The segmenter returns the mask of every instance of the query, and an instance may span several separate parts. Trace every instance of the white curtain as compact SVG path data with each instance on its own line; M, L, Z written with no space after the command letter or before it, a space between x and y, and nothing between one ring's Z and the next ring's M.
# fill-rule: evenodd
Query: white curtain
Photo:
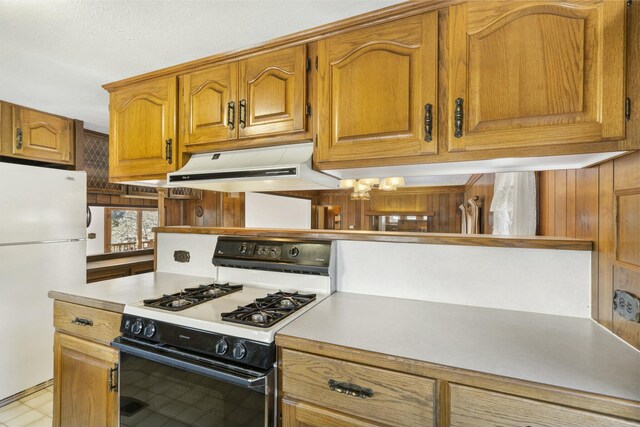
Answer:
M490 209L493 214L493 235L535 235L536 229L536 205L535 172L511 172L509 173L495 173L494 194Z

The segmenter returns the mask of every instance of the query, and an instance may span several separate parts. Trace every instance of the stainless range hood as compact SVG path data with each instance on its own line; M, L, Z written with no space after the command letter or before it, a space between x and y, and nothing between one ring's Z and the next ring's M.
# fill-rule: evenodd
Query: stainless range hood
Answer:
M269 147L217 152L193 155L181 170L167 174L167 187L184 187L227 192L283 191L304 190L322 190L338 188L338 182L335 178L312 169L313 142Z

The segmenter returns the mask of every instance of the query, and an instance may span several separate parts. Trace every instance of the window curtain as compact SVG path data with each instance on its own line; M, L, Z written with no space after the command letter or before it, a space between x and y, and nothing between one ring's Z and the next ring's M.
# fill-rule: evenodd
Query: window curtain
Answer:
M536 229L536 197L535 172L510 172L508 173L495 173L494 194L490 209L493 214L493 235L535 235Z

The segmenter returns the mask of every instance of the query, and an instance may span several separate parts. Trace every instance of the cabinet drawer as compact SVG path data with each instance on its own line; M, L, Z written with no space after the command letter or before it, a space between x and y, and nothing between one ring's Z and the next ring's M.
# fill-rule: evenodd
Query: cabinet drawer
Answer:
M114 338L120 335L121 314L56 300L54 303L54 325L57 330L70 333L70 334L106 344L108 345Z
M588 412L541 402L459 385L450 385L450 427L500 427L504 426L523 427L599 427L603 426L614 427L623 427L638 426L637 423Z
M396 426L427 426L434 425L434 380L334 359L283 349L282 366L283 390L286 395L349 414ZM332 390L329 384L331 380L340 383L346 383L373 391L370 397L359 397L342 393L336 390ZM354 388L350 386L337 385L338 388Z

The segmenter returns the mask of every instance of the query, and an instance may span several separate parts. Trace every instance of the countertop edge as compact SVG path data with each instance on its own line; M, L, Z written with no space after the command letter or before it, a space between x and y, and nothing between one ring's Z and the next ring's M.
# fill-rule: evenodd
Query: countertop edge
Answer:
M270 237L291 238L302 238L316 240L342 240L365 241L396 243L408 243L473 246L546 249L588 251L593 251L593 242L588 240L557 237L534 236L524 237L484 235L466 235L451 233L413 233L362 231L324 230L265 229L232 228L212 227L191 227L178 226L174 227L157 227L153 229L156 233L203 234L208 234L232 236Z
M51 299L82 305L98 309L121 313L124 311L125 304L118 303L96 299L88 297L71 294L59 291L52 290L48 292L48 297Z

